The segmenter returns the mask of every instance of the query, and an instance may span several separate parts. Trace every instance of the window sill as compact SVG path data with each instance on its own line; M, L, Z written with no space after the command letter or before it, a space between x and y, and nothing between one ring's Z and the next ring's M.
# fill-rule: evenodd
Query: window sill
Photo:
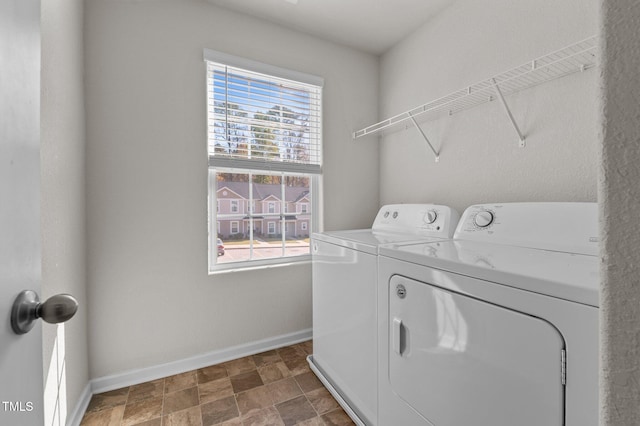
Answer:
M310 264L311 262L311 254L308 255L294 256L286 258L268 259L264 260L227 263L228 264L219 264L214 266L209 270L208 275L216 275L248 271L261 270L285 267L297 265Z

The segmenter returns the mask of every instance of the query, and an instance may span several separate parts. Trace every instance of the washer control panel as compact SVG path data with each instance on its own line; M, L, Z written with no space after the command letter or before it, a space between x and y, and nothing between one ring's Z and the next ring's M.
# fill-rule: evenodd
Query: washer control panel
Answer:
M415 234L417 236L436 236L444 238L451 238L458 223L459 215L457 211L447 206L431 204L395 204L383 206L378 213L372 227L372 231L384 232L407 233Z

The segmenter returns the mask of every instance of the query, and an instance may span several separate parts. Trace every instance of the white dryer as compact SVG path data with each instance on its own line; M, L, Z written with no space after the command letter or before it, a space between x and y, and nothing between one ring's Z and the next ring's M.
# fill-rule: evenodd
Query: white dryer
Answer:
M377 425L377 259L378 247L383 244L413 241L439 241L452 236L459 217L458 213L449 207L429 204L384 205L377 214L371 229L326 232L312 234L313 342L313 354L308 359L311 368L357 424Z
M379 249L379 425L488 426L596 426L598 422L598 329L599 273L597 207L595 203L516 203L472 206L467 209L460 220L453 240L432 243L392 244Z

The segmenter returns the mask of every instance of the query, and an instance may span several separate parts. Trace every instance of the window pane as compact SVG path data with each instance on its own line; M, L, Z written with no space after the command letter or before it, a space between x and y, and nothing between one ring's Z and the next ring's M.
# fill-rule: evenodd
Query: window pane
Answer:
M214 157L241 158L262 161L273 161L304 164L320 164L320 105L321 87L305 84L227 66L208 61L208 101L209 155Z
M217 263L224 263L250 260L250 241L247 237L249 232L249 224L247 218L248 213L247 209L249 197L249 186L248 175L228 173L216 173L217 217L215 223L217 223L218 252ZM224 249L220 248L221 243Z
M211 218L211 223L217 223L216 232L224 247L224 254L218 254L216 263L221 264L241 261L269 259L309 254L309 238L311 227L311 209L310 176L304 175L272 174L216 170L215 176L217 203L216 219Z
M285 256L292 256L309 254L309 231L311 223L311 217L309 207L311 203L310 182L310 178L303 176L285 176L285 214L284 218L285 224Z
M282 177L279 175L257 174L252 174L252 178L254 193L253 197L257 204L256 222L259 226L259 235L256 239L257 244L254 253L254 259L265 259L283 257L283 248L281 236L280 217L280 202L282 187Z

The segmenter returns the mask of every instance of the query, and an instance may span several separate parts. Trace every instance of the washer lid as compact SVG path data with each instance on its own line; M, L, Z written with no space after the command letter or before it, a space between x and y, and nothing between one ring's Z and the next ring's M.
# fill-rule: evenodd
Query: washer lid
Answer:
M378 246L385 244L440 241L440 238L420 236L412 233L401 233L379 232L369 229L334 231L312 234L312 239L314 239L372 254L377 255L378 251Z
M599 257L593 256L495 244L480 243L475 241L455 240L444 240L440 242L409 244L393 244L379 248L380 255L489 281L537 293L592 306L599 306Z
M459 219L459 215L456 210L447 206L431 204L394 204L382 206L375 218L371 229L344 230L314 233L311 238L373 254L378 254L378 245L402 242L419 241L435 241L452 237Z

